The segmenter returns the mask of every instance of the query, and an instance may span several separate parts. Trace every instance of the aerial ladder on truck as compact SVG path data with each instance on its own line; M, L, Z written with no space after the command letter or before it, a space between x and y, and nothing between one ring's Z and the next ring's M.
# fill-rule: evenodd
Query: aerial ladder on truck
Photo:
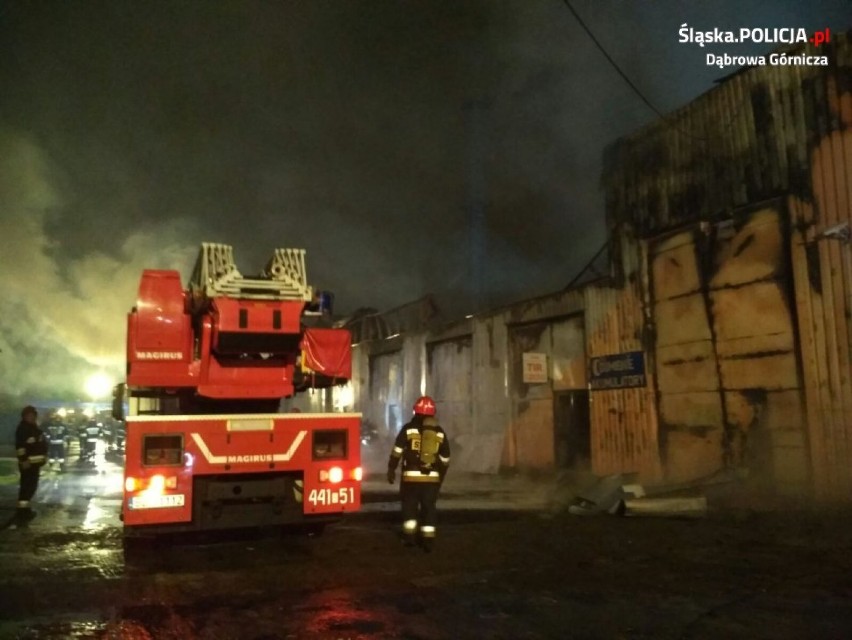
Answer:
M127 381L115 388L114 417L125 421L125 475L121 518L127 535L294 524L319 532L328 521L360 508L360 413L279 413L282 401L308 389L329 389L347 382L351 376L351 336L347 330L330 326L327 315L311 310L315 293L307 283L304 249L277 249L259 276L246 277L236 268L231 245L203 243L188 286L184 289L178 271L147 269L142 273L136 304L127 317Z

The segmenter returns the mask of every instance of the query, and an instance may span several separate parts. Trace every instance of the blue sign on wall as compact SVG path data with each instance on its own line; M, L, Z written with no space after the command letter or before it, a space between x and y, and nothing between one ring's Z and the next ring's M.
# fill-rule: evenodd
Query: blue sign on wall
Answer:
M589 369L590 373L589 382L592 390L599 390L625 388L642 387L646 386L645 360L643 351L635 351L618 354L591 358Z

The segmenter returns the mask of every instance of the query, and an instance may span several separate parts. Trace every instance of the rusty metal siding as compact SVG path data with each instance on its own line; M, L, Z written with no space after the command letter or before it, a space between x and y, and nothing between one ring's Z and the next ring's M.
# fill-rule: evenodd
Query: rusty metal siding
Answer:
M784 197L785 202L776 213L790 216L777 227L763 226L759 234L776 259L788 265L793 274L766 265L750 246L748 263L728 254L727 275L716 274L714 285L707 284L709 328L715 340L712 355L697 332L699 306L678 297L679 277L691 279L690 272L658 278L654 312L659 316L681 316L683 323L668 321L669 344L657 342L660 410L664 420L675 410L687 415L689 408L671 409L675 396L700 393L685 372L720 386L720 403L707 396L706 415L723 422L727 440L721 443L729 460L765 455L745 462L768 468L776 479L788 487L810 483L820 497L852 500L852 256L849 242L841 236L825 237L823 231L852 221L852 32L833 34L832 44L817 51L808 46L798 53L828 56L829 66L765 66L744 70L665 119L617 142L606 151L604 177L609 224L618 232L625 227L647 239L732 218L732 212ZM662 434L665 450L672 451L667 427ZM715 357L716 381L709 367ZM693 331L695 341L680 341ZM673 246L668 257L680 260Z
M659 397L660 426L666 478L676 481L708 475L723 466L724 410L720 393L719 366L714 347L713 332L707 307L703 265L695 243L703 238L694 231L686 231L662 240L653 246L651 257L653 311L656 339L657 382Z
M521 324L567 316L576 315L582 312L584 300L582 290L567 290L553 293L518 302L505 309L505 321L509 324Z
M725 453L727 465L748 466L755 481L784 494L800 494L807 491L810 480L806 433L803 420L803 395L795 333L795 312L793 308L786 235L787 213L777 207L765 207L735 215L735 226L716 232L714 271L709 281L709 293L725 412Z
M509 432L511 457L510 466L528 469L549 470L555 466L555 456L554 391L586 388L584 321L582 315L566 318L556 318L509 327L510 383L512 406L512 420ZM522 355L530 352L545 354L548 364L547 382L526 384L523 380Z
M796 302L799 319L800 348L807 402L807 419L815 490L820 498L849 500L852 489L852 417L849 383L848 346L852 333L849 326L852 309L848 295L852 282L848 244L838 247L845 255L839 255L829 246L836 242L829 239L817 239L814 224L794 231L791 241L791 250L796 291ZM813 217L814 206L792 199L791 211L803 221ZM838 281L846 295L836 296L834 286ZM847 221L852 217L847 209Z
M843 224L852 226L852 50L846 48L839 53L836 73L826 75L822 82L814 83L805 97L807 110L818 125L811 133L809 182L812 186L812 199L792 195L788 205L796 225L790 243L799 323L801 359L804 374L811 457L816 492L821 498L848 501L852 495L852 244L842 235L825 235L826 230L840 229Z
M505 327L508 349L505 381L511 403L511 420L508 428L504 461L505 466L532 469L551 469L554 464L554 388L576 388L585 376L584 355L578 357L575 346L583 343L576 330L566 329L567 324L578 328L582 322L578 315L583 309L584 299L581 291L570 290L553 293L519 302L505 309L500 318ZM548 383L526 384L522 381L522 356L524 352L545 353L548 358ZM554 382L554 355L557 359L559 380Z
M516 453L516 466L522 469L551 469L554 463L553 416L553 392L550 383L523 383L523 369L522 362L523 354L530 352L548 354L551 350L550 326L547 321L509 327L509 347L511 367L511 391L513 403L512 435L514 440L513 447Z
M398 334L424 330L430 327L436 326L443 321L437 305L431 295L427 295L419 299L390 310L379 313L371 310L367 310L357 313L346 321L345 325L352 335L353 343L370 342L384 339Z
M817 50L809 45L803 50L809 55L829 56L830 67L784 65L755 67L737 74L666 118L614 143L605 151L603 180L608 214L612 223L629 223L643 235L651 235L694 222L717 218L726 211L792 192L808 201L812 192L810 165L816 140L842 130L839 114L840 96L849 91L851 32L832 34L832 43ZM832 171L821 172L834 185L839 178L848 182L848 174L840 173L843 166L831 160Z
M802 493L809 482L801 387L787 259L786 218L774 207L738 212L726 225L701 225L654 243L651 260L660 416L667 478L681 480L707 475L727 466L748 466L758 480L785 493Z
M588 358L634 351L645 351L647 387L609 390L592 390L590 394L591 448L593 472L600 475L624 472L638 472L644 481L658 480L661 476L652 355L648 348L649 343L643 291L647 290L647 274L644 244L625 234L621 239L618 260L624 270L624 287L589 286L584 289L585 307L585 331Z

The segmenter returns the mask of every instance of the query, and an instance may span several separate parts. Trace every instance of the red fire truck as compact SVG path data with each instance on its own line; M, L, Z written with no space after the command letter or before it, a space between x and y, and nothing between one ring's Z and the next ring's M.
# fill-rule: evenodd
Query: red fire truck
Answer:
M231 246L204 242L187 289L182 286L178 271L144 270L135 306L127 317L127 382L117 388L113 411L126 422L124 494L122 516L126 534L230 528L297 523L317 530L330 520L360 508L360 414L329 412L278 412L282 401L308 390L329 394L334 386L346 383L351 375L351 337L347 330L330 326L330 316L315 304L316 297L306 281L304 249L278 249L259 276L245 277L236 269Z

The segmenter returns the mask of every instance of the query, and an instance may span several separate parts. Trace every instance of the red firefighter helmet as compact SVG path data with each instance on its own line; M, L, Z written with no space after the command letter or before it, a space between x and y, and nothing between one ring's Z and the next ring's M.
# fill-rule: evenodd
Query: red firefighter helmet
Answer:
M430 396L421 396L415 403L413 409L414 414L428 416L434 416L436 412L435 402Z

